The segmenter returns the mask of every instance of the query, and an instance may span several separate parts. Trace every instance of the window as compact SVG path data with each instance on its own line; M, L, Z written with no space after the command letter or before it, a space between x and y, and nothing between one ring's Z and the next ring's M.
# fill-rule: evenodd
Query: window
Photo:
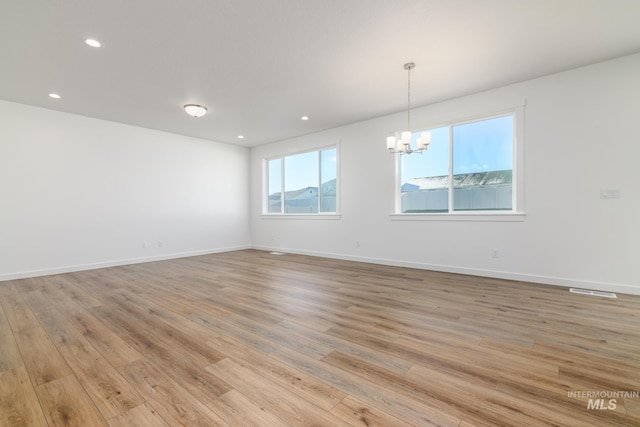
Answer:
M328 148L269 159L265 160L267 185L266 203L264 211L268 214L304 214L337 213L337 148L333 146Z
M516 190L514 186L516 173L516 131L515 126L519 112L515 112L467 122L456 123L430 130L432 134L432 142L427 151L420 155L402 155L399 161L399 213L413 213L509 212L516 212ZM413 136L414 142L421 132L416 132Z

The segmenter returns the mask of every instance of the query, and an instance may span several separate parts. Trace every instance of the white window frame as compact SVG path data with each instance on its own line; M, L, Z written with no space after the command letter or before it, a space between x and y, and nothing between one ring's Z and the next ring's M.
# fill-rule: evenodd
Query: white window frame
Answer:
M401 213L401 162L400 155L395 156L395 211L390 216L392 220L434 221L492 221L503 222L524 221L525 217L524 196L524 104L509 109L448 122L440 125L423 127L424 130L455 126L485 120L512 115L513 119L512 184L512 209L508 211L453 211L453 182L452 178L453 162L453 136L451 130L449 134L449 183L448 212L428 213ZM428 150L422 155L429 155Z
M291 152L275 156L271 156L263 159L262 166L263 171L262 176L263 188L262 195L262 218L308 219L340 219L340 144L337 143L313 148L307 150ZM285 197L285 158L297 155L316 152L318 155L318 183L319 187L318 208L318 213L284 213ZM321 152L330 149L336 149L336 212L320 212L321 204L320 190L322 174L321 157ZM281 185L280 212L269 212L269 174L268 165L270 160L280 159L281 163Z

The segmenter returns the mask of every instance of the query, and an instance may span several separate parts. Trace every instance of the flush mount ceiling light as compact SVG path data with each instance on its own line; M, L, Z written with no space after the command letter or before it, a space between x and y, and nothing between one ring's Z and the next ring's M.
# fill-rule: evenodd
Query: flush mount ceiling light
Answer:
M86 44L91 47L98 48L102 46L101 42L100 42L97 40L89 38L85 40L85 44Z
M401 133L401 137L398 141L395 136L391 136L387 137L387 147L389 153L404 154L421 153L426 150L431 142L431 132L422 132L421 136L417 138L417 149L412 149L411 147L412 137L410 117L411 100L410 95L411 84L410 75L411 70L415 67L415 63L412 62L404 64L404 69L407 70L408 77L407 114L407 129Z
M195 118L198 118L204 116L207 112L207 108L203 106L195 104L186 104L185 106L184 104L184 109L187 114Z
M51 98L55 99L59 99L62 97L59 94L55 93L50 93L48 96Z
M305 121L309 120L309 117L307 116L303 116L302 115L301 120Z

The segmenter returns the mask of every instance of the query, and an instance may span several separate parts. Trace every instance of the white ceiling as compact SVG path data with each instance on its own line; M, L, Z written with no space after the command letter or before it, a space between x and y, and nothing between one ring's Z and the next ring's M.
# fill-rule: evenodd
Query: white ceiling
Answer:
M417 64L412 74L412 106L424 105L640 51L640 0L180 0L0 0L0 99L217 141L249 146L254 146L401 111L406 108L406 74L402 65L410 60ZM206 105L210 113L197 120L186 115L181 107L188 102ZM83 44L88 36L102 41L103 47L96 50ZM53 91L63 96L58 101L47 97ZM301 115L309 115L310 121L300 121Z

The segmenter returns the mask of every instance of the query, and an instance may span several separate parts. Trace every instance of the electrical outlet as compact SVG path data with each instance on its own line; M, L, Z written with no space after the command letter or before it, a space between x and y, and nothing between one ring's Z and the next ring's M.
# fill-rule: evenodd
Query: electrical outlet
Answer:
M163 241L158 241L158 247L163 247L164 244Z
M361 246L360 241L356 241L355 244L356 247L360 247Z
M147 241L143 241L142 244L142 248L146 248L148 247L148 243Z
M492 258L497 259L499 258L499 253L498 249L493 249L492 254Z

